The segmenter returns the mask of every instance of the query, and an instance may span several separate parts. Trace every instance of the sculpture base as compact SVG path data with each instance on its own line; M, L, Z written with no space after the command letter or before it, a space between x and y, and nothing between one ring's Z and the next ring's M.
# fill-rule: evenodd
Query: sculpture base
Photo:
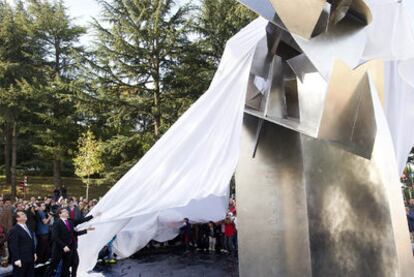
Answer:
M259 119L245 114L241 145L241 155L236 174L236 185L238 216L239 260L240 276L366 276L409 276L414 261L410 249L407 226L403 224L403 204L398 185L392 173L392 169L383 162L388 153L382 139L377 138L372 160L366 159L346 151L329 142L318 140L265 121L259 137L256 155L252 158L253 151L256 141L256 131Z

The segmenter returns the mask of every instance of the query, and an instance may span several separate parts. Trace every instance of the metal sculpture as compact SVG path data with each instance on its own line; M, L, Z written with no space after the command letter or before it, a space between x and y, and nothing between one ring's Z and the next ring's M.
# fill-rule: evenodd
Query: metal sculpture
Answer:
M236 174L238 209L238 227L240 272L241 276L412 276L414 264L393 151L392 142L383 111L383 68L380 60L360 64L366 40L365 28L372 18L369 9L363 0L269 0L239 0L268 20L267 37L258 44L251 69L246 101L241 157ZM298 6L307 11L298 15Z

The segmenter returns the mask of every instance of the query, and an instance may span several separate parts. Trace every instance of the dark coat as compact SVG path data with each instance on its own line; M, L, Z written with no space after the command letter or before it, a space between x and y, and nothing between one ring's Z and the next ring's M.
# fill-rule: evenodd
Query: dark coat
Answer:
M13 263L18 260L20 260L23 262L34 262L35 247L34 234L31 230L32 235L30 238L29 234L17 223L10 231L8 235L9 248L11 253L11 258Z
M187 223L183 223L185 224L179 228L180 233L184 235L191 235L192 226L191 225L188 221Z
M37 214L36 212L31 210L31 209L24 210L27 217L27 221L26 224L29 228L32 231L36 233L36 220Z
M409 227L409 231L412 232L414 232L414 210L412 209L411 208L407 214L407 218Z
M75 206L74 209L74 218L71 218L73 220L78 221L82 218L82 214L78 206ZM67 209L69 214L69 218L70 217L71 209L69 207Z
M61 191L57 188L55 188L55 190L53 192L53 197L54 201L58 201L58 199L59 199L61 195Z
M80 235L86 234L88 232L85 230L81 231L77 231L73 228L80 224L91 220L94 216L89 216L82 219L75 221L68 219L70 226L71 231L68 230L63 220L59 219L54 222L52 229L53 251L62 252L64 247L67 246L72 250L76 250L78 245L77 244L78 239L76 238Z

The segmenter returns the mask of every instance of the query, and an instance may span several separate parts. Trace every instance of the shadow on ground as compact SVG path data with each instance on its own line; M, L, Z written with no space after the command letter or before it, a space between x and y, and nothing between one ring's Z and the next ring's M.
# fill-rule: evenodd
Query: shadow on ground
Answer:
M176 251L168 253L148 254L120 261L115 265L108 265L98 264L94 271L102 273L106 277L156 277L160 276L181 277L194 277L198 276L209 277L238 277L238 263L236 257L223 254L212 254L200 252L189 252Z

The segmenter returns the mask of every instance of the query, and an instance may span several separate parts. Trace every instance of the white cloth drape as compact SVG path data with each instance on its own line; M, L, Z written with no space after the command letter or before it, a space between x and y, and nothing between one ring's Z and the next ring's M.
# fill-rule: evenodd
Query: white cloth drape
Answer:
M228 205L229 183L237 165L239 154L239 144L246 91L250 68L256 45L265 35L266 20L258 18L243 29L231 39L227 43L220 65L208 90L168 131L132 169L116 183L114 187L100 200L92 212L103 211L102 215L79 227L84 228L91 224L97 229L79 238L79 253L80 259L79 274L84 274L95 266L99 250L117 234L114 244L115 252L121 257L128 257L143 247L152 239L163 241L171 239L177 235L180 223L184 217L197 221L219 220L224 218Z
M385 84L384 107L386 117L393 141L396 158L398 165L398 171L401 175L406 164L408 156L412 147L414 146L414 128L412 127L414 123L414 88L409 85L403 80L398 71L398 62L386 62L385 67Z
M370 0L370 7L373 17L373 21L367 28L368 34L368 38L362 59L368 59L399 60L408 60L414 58L414 53L413 49L414 41L414 1L410 0L401 1L393 0Z
M385 92L384 107L386 116L393 140L395 152L399 173L401 174L405 166L407 159L409 153L414 144L414 128L409 127L414 123L414 0L369 0L370 8L373 15L373 22L367 27L368 39L362 59L366 60L373 59L379 59L387 61L385 65Z
M239 144L246 89L250 68L256 45L265 35L266 20L259 18L243 29L228 42L219 67L208 90L170 129L154 146L104 197L92 212L101 211L103 215L82 226L94 225L96 230L80 237L79 242L80 265L78 270L81 275L94 268L100 249L116 235L115 250L120 257L127 257L146 245L152 239L163 241L168 240L177 235L180 222L185 216L195 221L219 220L223 218L226 212L230 178L235 170L239 155ZM374 20L368 31L368 40L362 59L378 58L387 60L385 76L385 111L392 136L400 173L409 151L414 143L414 129L410 126L414 121L414 89L408 85L414 83L414 37L411 32L414 15L408 12L414 5L401 6L393 0L372 0L371 4Z

